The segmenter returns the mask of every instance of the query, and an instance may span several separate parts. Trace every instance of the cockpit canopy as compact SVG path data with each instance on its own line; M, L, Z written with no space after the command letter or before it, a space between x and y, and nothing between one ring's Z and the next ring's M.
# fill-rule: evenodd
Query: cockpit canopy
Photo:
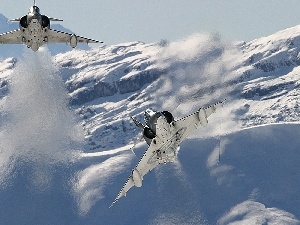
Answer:
M40 10L37 6L33 6L29 9L29 13L34 14L40 14Z
M157 112L150 108L146 109L146 110L144 114L144 118L145 122L149 121L151 117L153 117Z
M144 119L146 123L146 124L151 130L155 132L155 127L157 120L161 115L161 113L157 112L150 108L146 110L144 114Z

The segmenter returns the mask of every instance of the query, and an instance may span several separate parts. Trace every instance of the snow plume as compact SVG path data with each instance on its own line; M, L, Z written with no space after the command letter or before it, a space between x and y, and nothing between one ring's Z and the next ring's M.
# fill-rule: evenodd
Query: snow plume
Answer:
M292 214L282 210L275 208L267 208L264 204L256 202L250 201L245 201L235 206L226 214L219 220L218 224L222 225L223 224L234 224L238 225L257 224L269 224L296 225L300 223Z
M52 62L51 56L44 47L37 52L33 52L30 50L25 51L23 57L17 64L16 68L13 72L9 86L9 94L4 105L5 119L1 134L0 153L0 177L2 182L5 182L5 178L12 170L17 162L23 164L28 165L33 170L31 178L32 184L40 188L47 188L51 179L51 171L55 165L67 164L75 160L76 154L80 148L83 137L73 114L68 108L67 93L64 87L61 79L58 75L58 71Z
M132 154L123 154L116 156L112 157L99 164L93 165L79 172L78 173L74 181L73 191L77 200L78 209L81 215L84 216L89 212L93 205L103 198L105 197L103 193L108 183L109 185L109 180L125 168L129 163L132 158Z
M182 166L181 162L178 159L177 162L166 165L162 165L154 170L157 180L156 186L158 187L157 195L162 201L156 213L154 220L150 223L151 225L164 224L200 224L198 225L206 224L206 220L198 203L195 199L195 191L192 186L190 181ZM176 198L173 197L176 192ZM183 211L183 205L185 209ZM173 207L168 207L171 205Z
M168 75L163 78L164 80L160 83L156 100L163 105L163 108L171 110L175 108L179 105L183 106L181 111L186 109L191 110L190 107L184 107L182 103L189 104L195 101L195 106L199 107L200 104L208 104L207 99L213 102L217 100L223 100L231 89L225 84L230 80L234 79L235 75L230 74L231 68L236 66L226 59L235 57L238 51L233 44L223 42L217 34L194 34L180 41L172 42L161 47L161 52L156 56L156 61L161 68L167 69ZM183 115L188 112L182 112Z

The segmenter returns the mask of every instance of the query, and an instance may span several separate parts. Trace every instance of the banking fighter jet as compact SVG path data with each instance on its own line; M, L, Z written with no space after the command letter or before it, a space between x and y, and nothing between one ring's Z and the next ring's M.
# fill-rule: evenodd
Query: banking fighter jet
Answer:
M225 100L224 100L205 108L201 108L196 112L188 116L187 116L175 121L173 115L167 111L158 112L151 109L147 109L144 114L145 125L141 123L132 117L131 118L138 127L142 129L144 139L149 146L137 165L133 170L128 179L114 201L111 206L119 200L122 196L126 196L126 193L134 186L141 187L145 175L157 166L162 163L166 164L167 163L176 161L176 159L180 143L193 131L197 129L199 125L206 126L208 123L208 117L223 105Z
M34 0L34 5L29 9L29 13L23 17L11 20L12 21L19 21L19 29L11 31L6 33L0 34L0 44L23 44L27 45L27 47L32 49L33 51L37 51L39 48L41 46L48 43L68 43L73 48L77 47L77 43L103 43L96 40L91 39L67 33L61 31L55 30L50 29L50 21L61 21L63 20L48 17L44 15L40 14L40 9L36 6Z

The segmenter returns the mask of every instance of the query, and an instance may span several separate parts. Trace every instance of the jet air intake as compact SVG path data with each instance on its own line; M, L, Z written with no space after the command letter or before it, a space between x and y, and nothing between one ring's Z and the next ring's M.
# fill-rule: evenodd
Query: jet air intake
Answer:
M45 28L50 28L50 20L47 16L43 15L42 16L42 27Z
M172 114L168 111L162 111L161 113L163 114L169 124L171 124L174 120L174 118Z
M20 20L20 28L27 28L28 26L27 16L23 16Z
M150 139L156 138L155 137L155 135L151 129L147 127L145 127L143 133L143 135Z

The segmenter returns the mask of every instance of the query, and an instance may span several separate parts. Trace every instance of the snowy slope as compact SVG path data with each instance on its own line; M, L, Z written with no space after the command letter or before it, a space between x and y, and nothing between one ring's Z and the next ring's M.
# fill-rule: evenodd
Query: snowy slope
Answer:
M300 224L300 201L298 165L300 161L299 144L299 71L300 25L248 43L225 43L216 35L196 34L179 41L170 43L166 41L150 44L138 42L126 43L89 50L75 50L53 56L52 60L45 47L36 53L25 51L20 60L9 58L0 61L0 110L1 145L0 200L10 203L1 206L0 217L4 224L208 224ZM140 133L129 120L130 115L142 121L143 110L149 107L170 110L177 119L198 109L198 108L225 98L227 102L221 111L210 117L208 127L200 128L181 145L177 163L160 166L146 176L142 188L134 188L112 208L108 208L147 147L142 141L135 148L136 157L130 149ZM77 124L84 129L82 134ZM66 89L61 88L64 82Z

